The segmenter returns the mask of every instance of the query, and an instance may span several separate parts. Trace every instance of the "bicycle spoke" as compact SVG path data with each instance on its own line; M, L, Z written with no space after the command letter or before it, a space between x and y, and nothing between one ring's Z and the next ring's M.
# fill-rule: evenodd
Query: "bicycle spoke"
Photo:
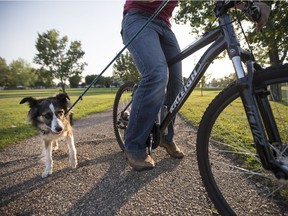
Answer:
M200 172L206 188L211 198L219 211L227 212L225 214L233 215L233 211L238 215L249 215L251 214L258 215L270 209L275 209L275 205L282 205L288 202L288 180L280 180L275 177L274 173L263 168L258 154L253 139L243 106L238 98L237 87L231 86L229 91L223 91L213 102L207 110L202 120L199 128L197 144L197 154ZM288 167L288 148L287 144L288 130L288 106L287 101L281 102L276 102L269 100L282 143L270 143L270 148L274 153L275 159Z
M133 92L134 84L130 82L128 82L121 86L118 91L115 98L113 109L113 122L114 130L116 137L116 138L121 149L124 150L124 142L126 134L126 130L128 125L129 118L131 110L132 96Z

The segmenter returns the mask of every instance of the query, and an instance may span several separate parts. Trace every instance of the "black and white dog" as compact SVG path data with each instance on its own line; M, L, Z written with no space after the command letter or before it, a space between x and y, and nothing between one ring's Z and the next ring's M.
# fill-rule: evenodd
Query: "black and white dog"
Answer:
M26 97L21 100L20 104L27 102L29 103L30 109L28 113L28 120L40 131L44 143L45 161L45 169L41 176L44 178L52 174L53 170L52 149L54 144L54 149L58 149L58 144L57 140L62 137L65 137L69 150L69 161L72 168L76 168L77 164L76 149L74 143L74 138L71 124L72 118L72 112L66 113L69 109L70 105L69 101L70 99L66 93L60 93L53 97L46 98L40 99L36 99L32 97Z

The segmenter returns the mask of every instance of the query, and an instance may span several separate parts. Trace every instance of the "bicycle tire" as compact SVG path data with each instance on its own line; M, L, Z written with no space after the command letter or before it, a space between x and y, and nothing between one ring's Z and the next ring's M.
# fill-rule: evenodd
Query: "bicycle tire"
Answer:
M251 133L239 94L236 81L220 93L210 104L204 114L200 123L197 138L197 146L196 144L198 166L203 183L210 198L218 212L222 215L263 215L263 212L269 216L270 207L277 202L279 214L283 213L280 209L281 204L287 205L288 197L288 180L282 182L275 178L274 175L263 169L257 157L256 149L251 144L253 143ZM286 83L286 86L282 86L286 94L285 103L270 102L273 107L273 113L277 122L277 127L282 130L281 138L283 142L287 144L288 134L288 93L288 64L275 67L272 67L255 72L253 79L253 85L255 89L265 87L273 84ZM257 200L261 200L261 206L257 206ZM278 111L276 111L275 105L280 106ZM282 115L282 120L277 114ZM284 120L284 125L279 123ZM287 213L287 206L284 211ZM236 131L241 133L234 133Z
M129 114L131 110L132 95L133 93L134 87L134 83L132 82L126 82L119 88L117 92L114 100L113 109L113 126L116 139L122 151L125 149L124 144L125 136L129 118Z

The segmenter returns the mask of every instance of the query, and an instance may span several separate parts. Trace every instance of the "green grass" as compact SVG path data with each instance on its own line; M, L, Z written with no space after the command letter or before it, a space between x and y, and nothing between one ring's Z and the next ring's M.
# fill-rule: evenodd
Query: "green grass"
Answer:
M256 153L256 149L250 144L254 143L253 139L251 135L250 129L242 103L240 99L236 99L232 104L225 109L225 113L221 115L213 127L213 130L211 136L215 140L225 143L229 145L226 150L235 152L239 152L239 154L229 155L239 164L243 164L241 166L250 170L261 170L260 165L253 155L249 154L241 154L245 149L249 149L252 152ZM219 91L205 91L203 97L199 91L195 91L188 99L180 111L181 114L190 122L195 126L198 127L202 117L208 105L215 97ZM282 141L287 143L288 114L287 109L287 92L286 87L282 87L283 102L270 102L278 128ZM288 187L284 187L276 193L284 198L288 197ZM263 185L274 185L275 183L267 179ZM225 148L223 145L219 145L220 149L224 150Z
M240 99L237 99L229 106L225 109L225 113L221 115L215 124L211 136L215 139L219 141L226 142L225 140L230 138L231 134L233 134L234 139L239 141L240 143L247 144L246 148L251 150L251 152L255 151L254 147L250 144L254 142L251 135L250 129L242 103ZM195 126L198 127L202 117L206 109L209 104L215 97L220 91L214 91L212 90L203 92L205 93L202 97L200 92L196 90L188 99L182 108L181 107L180 113L190 122ZM287 141L287 133L286 129L288 128L287 114L287 103L286 90L283 86L282 97L283 95L283 102L274 102L270 101L271 107L273 111L275 119L277 123L279 132L281 137L284 142ZM248 166L254 166L254 158L250 158L247 156L244 160L246 161ZM236 145L234 150L239 152L239 146Z
M187 120L197 127L198 126L205 111L210 102L211 102L220 91L221 90L205 90L202 97L201 92L200 90L194 90L186 102L183 106L180 111L180 114L184 116Z
M42 90L0 90L0 117L1 121L0 128L0 149L8 145L32 136L38 132L27 122L27 113L29 109L28 104L19 104L22 98L32 96L37 98L48 97L60 92L60 89L46 89ZM91 88L77 104L74 108L75 115L74 116L75 120L91 114L106 110L112 107L115 95L117 89L113 89ZM195 90L181 109L180 112L186 119L193 123L193 125L198 126L204 112L208 105L221 90L205 90L202 97L200 90ZM67 89L67 93L68 93L72 103L80 96L84 89ZM230 127L234 129L234 126Z
M37 132L27 121L27 115L29 108L28 103L24 104L19 104L22 98L30 96L37 98L41 98L51 96L55 94L60 92L59 89L47 89L43 90L0 90L0 117L1 121L0 128L0 148L4 148L4 147L30 137L37 134ZM74 108L74 119L76 120L83 117L94 113L101 112L110 108L113 106L114 99L117 89L111 89L91 88L83 97L83 99L78 102ZM78 98L85 89L67 89L67 92L70 98L72 103L78 99Z

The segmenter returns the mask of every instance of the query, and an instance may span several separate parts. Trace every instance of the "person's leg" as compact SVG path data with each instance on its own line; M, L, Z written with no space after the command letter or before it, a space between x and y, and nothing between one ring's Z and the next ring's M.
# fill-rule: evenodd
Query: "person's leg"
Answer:
M165 102L164 104L167 106L168 110L181 90L183 86L182 67L181 61L169 67L169 79L167 87L167 92ZM181 51L177 40L174 34L170 29L166 29L164 36L165 36L165 40L163 40L162 45L163 50L167 60L168 61L178 54ZM166 141L170 143L173 142L174 133L174 129L173 125L175 121L175 118L168 127L168 132L166 137Z
M169 79L167 87L167 92L164 105L166 106L162 110L161 116L164 116L165 109L169 109L173 103L176 97L181 90L183 86L182 70L182 66L181 62L172 65L169 69ZM175 36L171 29L167 27L163 35L161 45L167 60L168 61L181 52L179 45ZM183 153L173 141L174 135L174 129L175 117L168 126L167 131L162 135L161 146L164 147L171 156L177 158L181 158L185 155Z
M133 98L132 109L130 115L125 141L125 147L128 154L136 156L140 158L146 155L146 141L150 133L158 113L164 101L168 75L167 63L166 58L162 50L159 35L161 35L161 28L158 24L158 22L154 22L149 24L139 36L127 47L132 55L137 67L141 74L142 78L140 83ZM122 32L123 40L125 44L129 41L144 24L149 17L136 13L130 15L129 12L124 19Z

